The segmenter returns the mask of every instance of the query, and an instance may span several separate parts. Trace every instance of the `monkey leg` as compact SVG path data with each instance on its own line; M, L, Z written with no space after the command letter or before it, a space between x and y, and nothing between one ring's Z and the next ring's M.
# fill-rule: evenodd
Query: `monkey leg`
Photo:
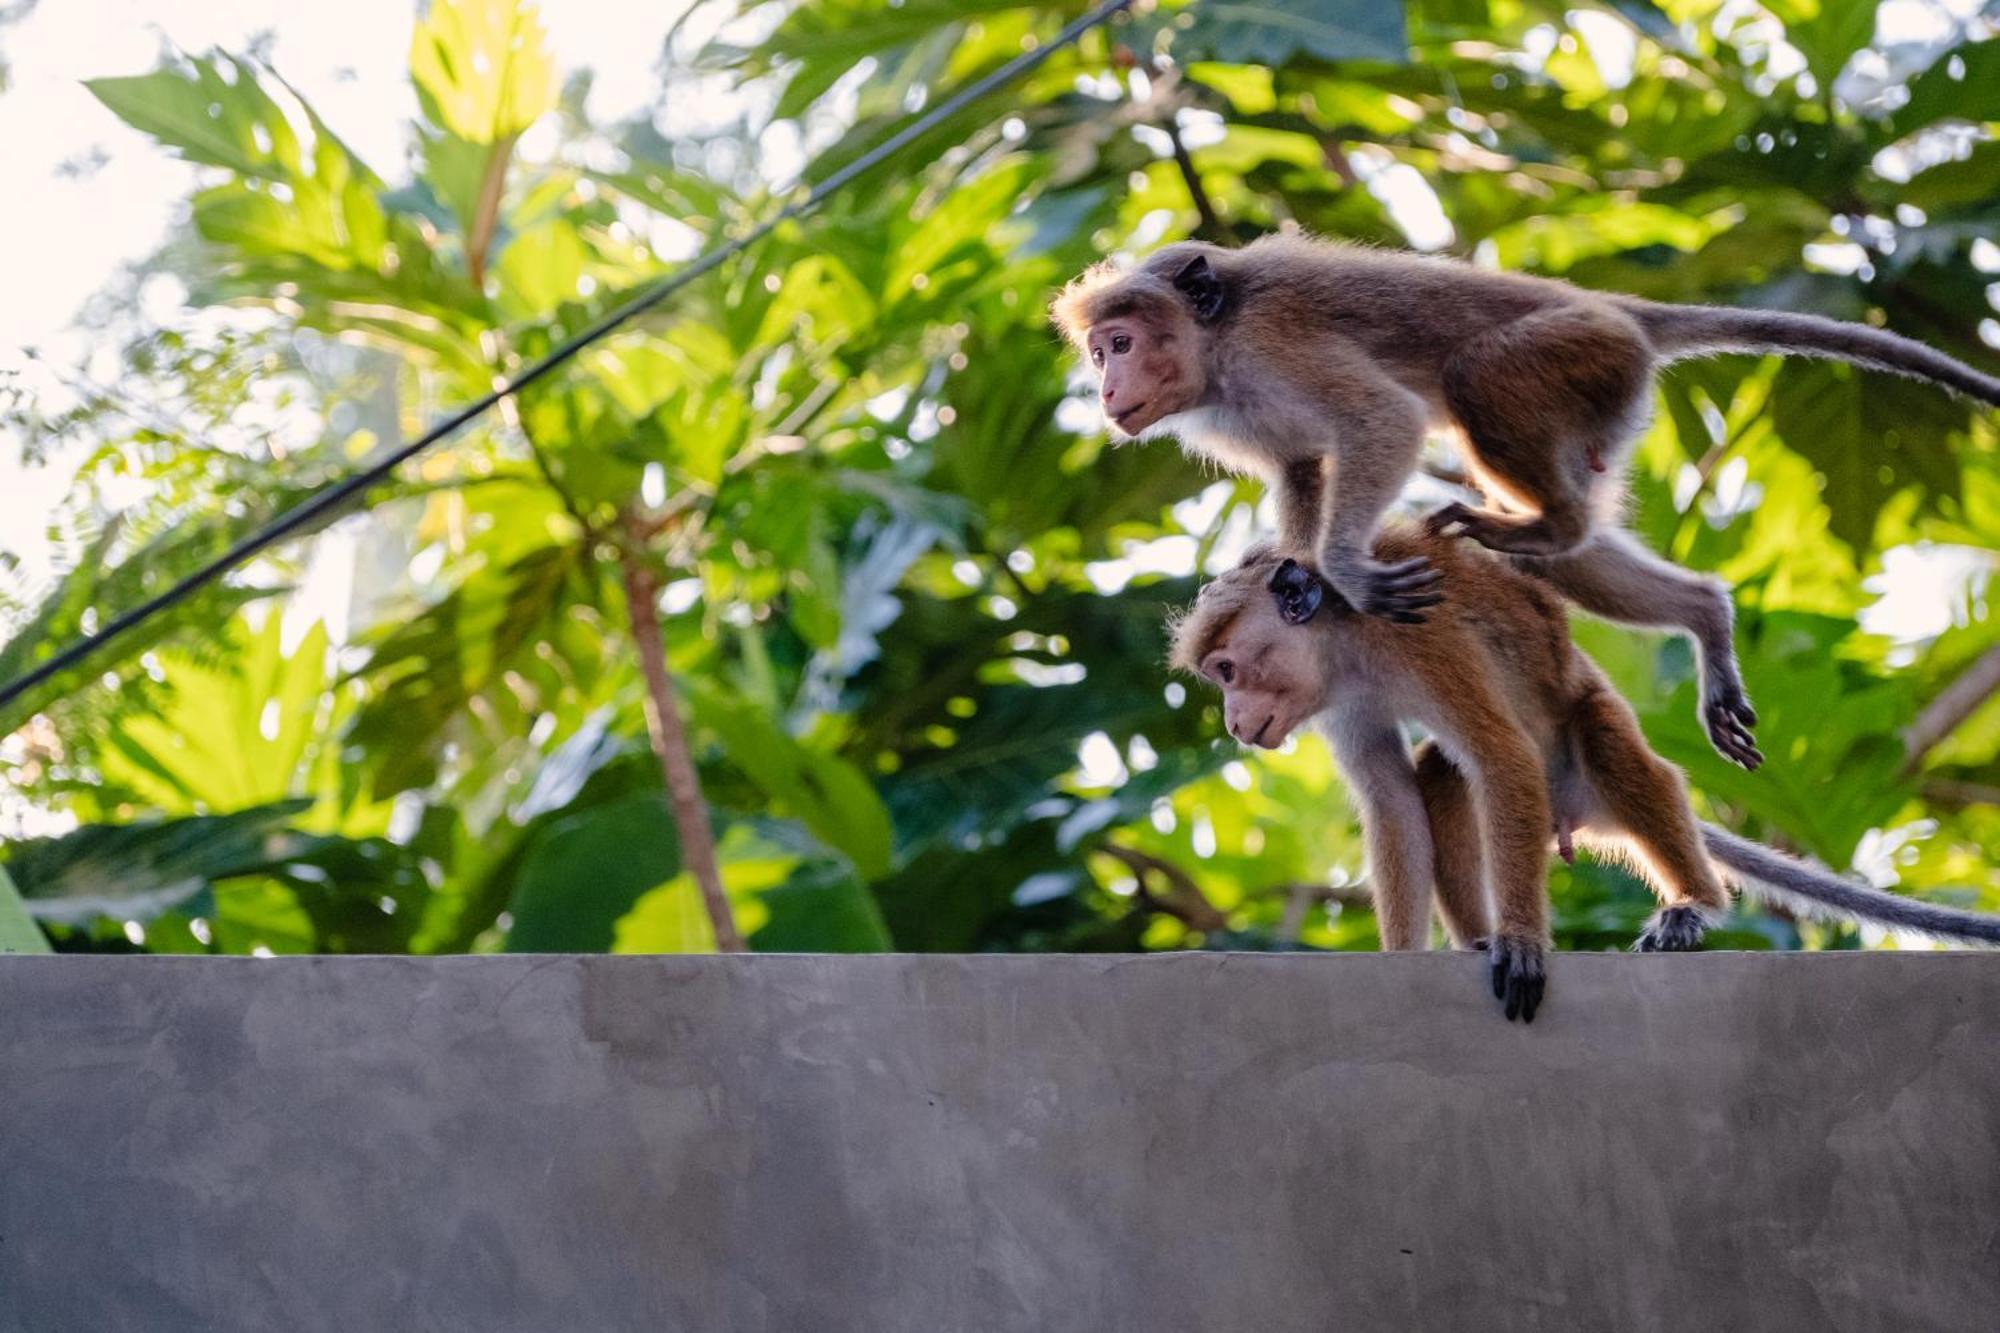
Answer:
M1682 773L1651 751L1628 704L1607 688L1598 688L1579 705L1569 722L1584 770L1602 812L1602 820L1623 843L1665 906L1648 924L1635 947L1643 951L1681 951L1698 947L1709 924L1721 917L1727 906L1727 891L1704 851Z
M1487 898L1477 819L1465 779L1434 742L1426 741L1416 751L1416 773L1431 836L1436 902L1453 946L1463 949L1484 946L1493 932L1492 913Z
M1469 467L1485 493L1521 513L1450 504L1429 519L1431 532L1468 536L1494 549L1520 555L1553 555L1578 546L1592 529L1592 499L1642 421L1650 382L1650 353L1638 326L1620 311L1592 302L1540 311L1472 338L1455 350L1442 369L1445 403L1464 431L1470 452Z
M1546 773L1525 735L1496 724L1472 752L1468 778L1472 803L1478 815L1484 859L1490 870L1498 899L1499 927L1488 949L1494 995L1503 1002L1506 1019L1532 1022L1546 989L1546 956L1550 947L1547 907L1546 861L1552 819Z
M1559 556L1520 560L1520 568L1550 582L1569 599L1589 612L1625 624L1676 628L1689 634L1696 646L1702 680L1701 716L1714 747L1726 758L1753 771L1764 759L1753 740L1757 716L1743 685L1733 642L1733 605L1727 587L1720 580L1690 572L1654 556L1629 534L1614 528L1602 528L1577 550Z
M1430 892L1433 855L1426 813L1416 774L1400 735L1393 726L1335 727L1329 734L1344 775L1359 807L1368 853L1370 886L1375 901L1381 944L1385 950L1407 951L1427 948L1430 940Z

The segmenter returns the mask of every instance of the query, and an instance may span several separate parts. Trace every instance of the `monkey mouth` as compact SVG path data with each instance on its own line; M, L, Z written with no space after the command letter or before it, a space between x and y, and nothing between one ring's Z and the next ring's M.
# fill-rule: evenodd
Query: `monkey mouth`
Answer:
M1275 721L1275 714L1267 717L1254 735L1249 738L1249 743L1254 746L1263 747L1265 737Z
M1147 404L1142 403L1111 415L1112 422L1120 429L1130 431L1125 422L1145 410Z

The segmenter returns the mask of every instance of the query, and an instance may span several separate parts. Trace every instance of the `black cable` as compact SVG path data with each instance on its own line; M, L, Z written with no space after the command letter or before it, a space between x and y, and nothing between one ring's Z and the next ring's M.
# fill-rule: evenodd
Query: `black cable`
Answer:
M98 633L81 638L0 688L0 709L6 708L32 689L85 660L106 642L125 634L254 555L386 478L395 468L574 357L579 352L762 239L783 224L805 215L825 199L970 103L1034 69L1056 51L1130 6L1135 0L1111 0L1067 24L1053 40L1015 58L910 120L904 127L822 181L805 198L782 209L739 239L706 251L644 293L598 320L487 394L456 411L415 440L396 449L373 464L313 495L160 593L110 620Z

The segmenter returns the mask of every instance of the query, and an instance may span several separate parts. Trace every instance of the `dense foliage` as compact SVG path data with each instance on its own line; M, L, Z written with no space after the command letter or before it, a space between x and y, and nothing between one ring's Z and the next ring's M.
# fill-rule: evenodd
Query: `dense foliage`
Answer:
M1656 298L1781 306L1885 324L1996 372L1993 283L2000 266L2000 41L1976 18L1942 46L1875 42L1871 7L1823 0L1625 0L1575 9L1522 0L1152 6L1056 55L1023 85L960 116L805 223L790 225L377 491L374 506L247 568L2 719L16 826L6 866L57 947L228 951L683 950L714 943L649 748L629 589L653 590L734 916L755 949L1371 948L1357 836L1322 744L1255 759L1223 741L1212 697L1165 675L1161 617L1250 531L1261 488L1199 473L1167 446L1112 449L1043 313L1053 287L1092 258L1192 234L1238 241L1281 226L1449 252ZM117 115L204 169L186 233L155 261L186 285L186 310L156 327L119 317L120 387L51 407L20 385L0 405L30 455L91 451L56 527L69 572L51 587L12 587L0 676L10 676L542 351L697 250L771 213L801 182L766 178L779 147L809 153L808 184L880 139L900 116L1050 35L1082 6L947 0L744 2L706 43L669 46L659 113L617 125L586 122L587 72L552 67L531 5L433 0L408 60L422 109L406 163L363 163L270 67L223 52L92 85ZM1933 389L1830 365L1729 359L1677 370L1635 468L1633 519L1645 542L1733 582L1767 767L1749 776L1715 758L1695 725L1689 653L1663 637L1578 625L1714 817L1750 834L1954 903L2000 907L2000 706L1960 681L2000 652L1984 589L2000 531L1996 424ZM1554 872L1560 944L1624 945L1650 903L1621 871L1587 863ZM1950 620L1897 640L1861 628L1884 573L1952 597ZM1790 947L1801 928L1752 911L1722 941ZM1450 493L1445 454L1410 505ZM1853 944L1853 932L1804 929L1804 943Z

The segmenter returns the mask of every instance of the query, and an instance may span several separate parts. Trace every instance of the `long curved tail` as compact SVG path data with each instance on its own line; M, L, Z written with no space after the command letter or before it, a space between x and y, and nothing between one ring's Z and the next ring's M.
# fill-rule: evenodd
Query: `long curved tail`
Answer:
M1788 312L1657 303L1623 298L1619 304L1639 322L1655 352L1668 361L1728 352L1776 353L1836 359L1934 383L1992 405L2000 405L2000 379L1983 373L1922 343L1865 325Z
M1704 822L1700 827L1707 850L1715 860L1747 880L1746 889L1757 896L1811 916L1867 922L1944 939L2000 945L2000 917L1965 911L1904 897L1847 880Z

